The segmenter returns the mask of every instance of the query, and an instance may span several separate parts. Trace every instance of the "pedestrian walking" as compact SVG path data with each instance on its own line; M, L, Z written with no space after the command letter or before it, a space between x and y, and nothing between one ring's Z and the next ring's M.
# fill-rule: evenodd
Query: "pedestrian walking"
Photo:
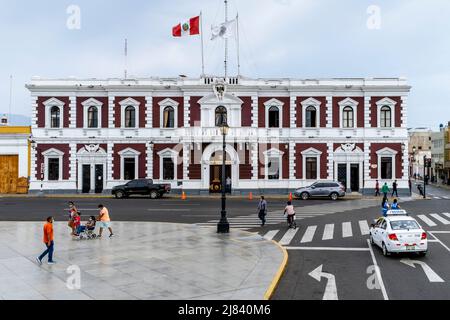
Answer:
M74 236L76 235L76 229L74 219L76 213L78 213L78 210L75 205L74 202L71 201L68 203L69 207L69 216L68 227L71 228L71 235Z
M375 193L375 197L381 196L380 195L380 187L379 182L380 181L376 180Z
M387 183L385 183L382 188L381 190L382 194L383 192L384 198L387 198L387 196L390 190Z
M113 231L111 227L111 221L108 209L101 204L98 207L100 211L98 219L100 228L99 235L98 237L100 238L102 237L103 229L106 228L110 231L110 238L114 237L114 235Z
M261 226L264 227L266 222L267 208L267 201L266 201L264 196L261 196L261 198L258 205L258 216L261 221Z
M396 179L393 183L392 189L393 187L392 193L392 197L394 197L394 193L395 195L398 199L398 189L397 191L398 185L397 181Z
M288 201L284 211L284 214L287 218L287 220L289 228L293 228L296 229L297 227L295 220L295 215L296 215L294 207L291 201Z
M226 191L227 193L231 193L232 189L232 179L229 177L227 177L226 182Z
M409 189L410 195L412 191L412 184L411 179L408 180Z
M48 264L51 265L55 264L55 261L53 260L54 246L54 237L53 224L54 220L53 217L48 217L44 226L43 231L43 241L47 248L40 256L36 258L36 262L37 261L39 265L42 265L42 259L46 256L48 255Z

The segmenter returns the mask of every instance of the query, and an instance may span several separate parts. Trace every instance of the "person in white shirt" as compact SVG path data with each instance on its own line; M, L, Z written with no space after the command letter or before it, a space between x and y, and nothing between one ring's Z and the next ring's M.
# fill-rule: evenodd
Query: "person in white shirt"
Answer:
M286 208L285 206L284 214L287 215L287 219L289 227L289 228L293 228L296 229L297 227L295 220L295 211L294 206L293 206L291 201L290 200L287 204Z

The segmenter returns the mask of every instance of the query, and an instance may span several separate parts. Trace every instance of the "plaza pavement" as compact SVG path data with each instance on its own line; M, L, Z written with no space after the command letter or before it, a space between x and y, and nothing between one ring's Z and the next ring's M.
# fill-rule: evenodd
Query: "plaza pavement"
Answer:
M104 232L103 239L78 241L71 238L69 230L65 222L55 222L55 257L56 265L47 265L45 258L41 267L34 260L44 249L42 241L42 231L43 223L27 222L0 222L0 299L11 300L92 300L179 300L261 300L269 296L286 263L286 252L273 242L264 240L261 236L237 230L228 235L218 235L215 229L181 224L138 222L122 222L112 223L116 238L108 239L109 231ZM67 280L72 275L67 272L69 266L77 266L81 269L80 288L72 290L67 287ZM72 285L77 282L69 281Z

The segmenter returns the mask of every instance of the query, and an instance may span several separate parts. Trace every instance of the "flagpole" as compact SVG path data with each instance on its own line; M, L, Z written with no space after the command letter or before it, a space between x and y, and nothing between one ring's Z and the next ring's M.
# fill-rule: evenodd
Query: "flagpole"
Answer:
M127 79L128 73L128 58L127 60L128 56L128 43L126 38L125 40L125 63L124 78Z
M228 68L227 64L228 58L228 38L226 38L225 41L225 63L224 61L225 69L225 80L227 79L228 73ZM225 6L225 23L229 22L228 21L228 1L226 0L224 0Z
M240 46L239 29L239 18L238 13L236 17L237 29L237 53L238 71L238 77L240 77Z
M200 24L201 42L201 46L202 64L202 77L206 76L205 75L205 71L204 54L204 45L203 28L203 19L202 12L200 12Z

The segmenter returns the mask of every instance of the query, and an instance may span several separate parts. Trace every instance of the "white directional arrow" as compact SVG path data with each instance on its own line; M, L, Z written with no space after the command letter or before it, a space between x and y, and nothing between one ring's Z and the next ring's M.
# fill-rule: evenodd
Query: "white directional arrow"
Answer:
M439 282L446 282L424 262L420 261L412 260L408 258L409 259L402 259L400 262L414 268L416 268L416 264L420 265L425 273L429 281L433 283L434 282L438 283Z
M311 277L320 282L322 278L324 278L328 279L328 280L323 298L323 300L338 300L337 289L336 283L335 276L331 274L322 272L323 266L323 264L316 269L310 273L309 274Z

